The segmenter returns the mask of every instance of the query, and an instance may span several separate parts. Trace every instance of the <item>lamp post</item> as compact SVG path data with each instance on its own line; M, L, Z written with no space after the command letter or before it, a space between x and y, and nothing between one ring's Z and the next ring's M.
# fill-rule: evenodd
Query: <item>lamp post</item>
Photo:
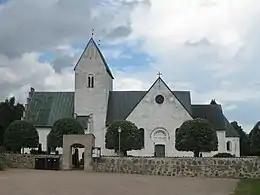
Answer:
M119 144L118 142L119 148L119 152L118 150L119 154L118 165L118 172L120 172L120 163L121 149L121 145L120 141L121 137L121 129L119 126L118 130L119 136Z

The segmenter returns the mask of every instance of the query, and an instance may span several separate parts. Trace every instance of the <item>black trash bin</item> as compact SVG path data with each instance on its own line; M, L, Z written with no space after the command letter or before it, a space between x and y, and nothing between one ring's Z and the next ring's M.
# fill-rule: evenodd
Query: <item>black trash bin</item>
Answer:
M60 159L58 158L53 158L52 161L52 170L59 170L60 168Z
M35 169L42 170L44 170L46 166L45 165L46 163L45 162L46 158L35 158Z
M53 159L52 161L53 158L46 158L46 169L48 170L52 170L52 166L53 162L52 163Z

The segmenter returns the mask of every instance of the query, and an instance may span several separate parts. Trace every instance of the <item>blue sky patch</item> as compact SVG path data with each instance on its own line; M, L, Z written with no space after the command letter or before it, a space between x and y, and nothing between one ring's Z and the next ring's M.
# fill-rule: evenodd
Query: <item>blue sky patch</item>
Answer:
M11 0L0 0L0 4L4 4L8 2L9 1Z
M46 52L42 54L41 54L38 59L40 61L38 62L42 62L51 61L54 57L54 56L52 52Z

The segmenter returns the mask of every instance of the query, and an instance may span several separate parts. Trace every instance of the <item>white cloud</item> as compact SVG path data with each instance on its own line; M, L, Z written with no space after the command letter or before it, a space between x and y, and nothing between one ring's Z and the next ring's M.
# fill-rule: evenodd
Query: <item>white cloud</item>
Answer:
M19 101L24 102L28 94L30 87L34 87L37 90L73 90L73 74L72 69L68 70L64 70L60 73L56 73L50 63L44 62L42 63L38 61L39 54L33 53L28 53L21 56L21 58L9 59L3 56L4 55L0 56L1 67L0 68L0 84L1 96L2 100L6 96L15 95Z
M158 0L151 0L151 7L143 5L136 8L132 15L132 19L133 37L143 38L144 42L143 50L158 58L161 69L165 71L167 69L179 66L183 66L183 64L172 64L174 55L171 54L181 49L186 42L198 42L201 40L206 39L210 45L217 49L213 52L220 58L217 60L225 60L218 63L213 63L212 67L207 67L214 71L219 70L223 73L227 73L223 67L228 65L224 61L232 59L237 52L246 44L245 40L247 31L251 25L250 21L256 17L256 13L260 10L260 4L255 0L243 1L245 0L232 0L228 1L224 0L214 1L203 1L199 0L195 1L185 0L181 1L177 0L170 1L166 0L156 1ZM237 69L233 64L232 71ZM202 50L202 52L207 52L206 50ZM231 69L228 73L232 73ZM184 54L185 50L181 52ZM189 67L193 66L191 63Z
M95 36L99 38L104 37L108 40L111 36L114 40L125 37L132 31L127 19L129 12L135 5L129 2L112 1L117 3L117 6L121 6L120 12L115 13L110 11L116 7L106 0L99 1L85 0L79 0L75 1L67 0L33 0L13 0L0 7L0 89L2 98L11 94L14 94L21 99L24 100L27 94L27 90L32 86L39 90L68 90L73 88L73 74L72 69L81 51L74 49L71 45L75 43L86 43L91 33L92 28L95 28ZM51 60L43 62L38 61L39 56L45 52L52 52L53 56ZM63 70L68 67L70 69Z
M147 90L144 86L142 81L130 78L122 78L120 79L116 79L115 82L115 87L114 85L115 90L131 90L129 91L134 90Z
M224 104L224 109L225 111L229 111L234 110L238 108L237 105L231 104L230 105L226 105L226 107Z

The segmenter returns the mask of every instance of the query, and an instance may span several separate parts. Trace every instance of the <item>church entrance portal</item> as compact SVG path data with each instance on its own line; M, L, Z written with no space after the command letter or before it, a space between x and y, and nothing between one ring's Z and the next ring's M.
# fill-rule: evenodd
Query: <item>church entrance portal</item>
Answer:
M84 169L84 152L85 148L84 145L80 144L74 144L70 147L72 147L72 168L75 169Z
M156 146L155 144L155 152L154 153L155 157L165 157L165 145L161 144L157 144Z
M84 170L89 171L93 169L91 165L92 159L92 149L95 145L95 138L93 134L86 134L84 135L64 135L63 138L63 157L62 166L64 170L68 170L72 169L76 167L79 168L80 166L80 162L79 160L82 155L83 159L84 165ZM82 149L82 153L83 154L79 155L79 150L78 148ZM72 149L73 147L77 147L76 148L73 152ZM84 150L83 148L84 145Z

